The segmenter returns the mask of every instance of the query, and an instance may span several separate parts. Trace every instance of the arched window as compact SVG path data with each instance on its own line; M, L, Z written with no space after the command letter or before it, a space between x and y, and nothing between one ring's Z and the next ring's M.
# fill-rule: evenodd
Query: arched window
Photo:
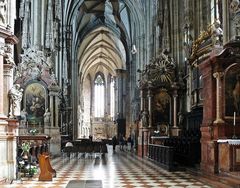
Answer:
M113 118L115 113L115 81L113 76L111 77L110 88L110 114L111 118Z
M94 103L95 104L94 107L95 107L94 112L95 117L104 117L104 93L105 95L104 81L101 75L99 74L96 78L94 82L94 95L95 93L94 100L95 100Z

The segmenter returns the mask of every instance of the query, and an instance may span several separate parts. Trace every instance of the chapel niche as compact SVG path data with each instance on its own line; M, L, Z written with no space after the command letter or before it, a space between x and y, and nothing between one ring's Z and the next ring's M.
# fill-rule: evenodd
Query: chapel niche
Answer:
M178 79L176 77L177 72L176 69L176 65L173 59L168 55L168 51L165 49L152 61L146 65L144 70L137 70L141 73L139 83L140 87L141 99L141 126L144 127L152 128L154 133L158 136L168 136L172 135L172 129L178 129L177 124L177 115L179 110L177 103L177 99L179 91L181 88L180 80L181 74L177 75ZM174 132L174 136L178 136L179 130Z

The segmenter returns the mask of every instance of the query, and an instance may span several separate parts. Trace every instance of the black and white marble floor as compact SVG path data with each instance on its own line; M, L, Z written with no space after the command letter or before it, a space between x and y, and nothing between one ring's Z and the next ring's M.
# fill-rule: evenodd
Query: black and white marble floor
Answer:
M50 188L65 187L70 180L102 180L102 184L104 188L165 188L163 187L172 188L181 188L185 187L192 188L208 188L210 186L200 181L195 177L183 171L171 172L166 171L150 162L141 158L139 158L129 152L120 152L120 151L114 154L107 154L106 157L98 158L77 158L75 157L70 159L66 157L59 157L51 160L53 168L55 168L57 172L57 177L52 179L54 181L38 181L37 176L29 179L23 178L21 182L14 181L13 184L1 186L3 187L26 188Z

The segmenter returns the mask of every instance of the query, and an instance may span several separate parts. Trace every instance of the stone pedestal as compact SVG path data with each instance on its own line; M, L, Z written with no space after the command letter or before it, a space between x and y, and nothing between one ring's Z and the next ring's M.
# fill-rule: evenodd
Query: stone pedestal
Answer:
M17 43L17 40L15 36L6 28L1 25L0 30L0 147L2 152L0 155L0 179L2 178L6 178L9 180L11 180L15 178L16 164L15 165L16 159L16 139L18 122L17 120L7 120L6 108L8 108L8 105L5 100L8 92L6 85L8 85L11 81L11 79L9 79L5 80L9 83L4 82L4 56L6 55L4 50L5 46L6 43L13 44Z
M49 127L45 126L44 129L44 134L45 134L51 137L50 142L50 144L49 151L52 156L60 156L61 152L61 139L60 132L58 127Z
M4 125L5 129L5 133L1 132L0 135L0 145L1 151L5 151L1 153L0 162L0 166L1 168L0 173L0 177L5 178L9 179L7 180L12 180L16 178L16 156L17 144L18 129L17 129L19 124L18 121L13 119L14 120L8 120L0 123L0 126L3 127Z
M177 127L172 127L171 130L171 136L180 136L181 132L181 129Z
M139 128L138 144L138 156L140 157L144 157L148 156L148 144L150 143L151 135L152 128L148 128L142 127L144 128Z

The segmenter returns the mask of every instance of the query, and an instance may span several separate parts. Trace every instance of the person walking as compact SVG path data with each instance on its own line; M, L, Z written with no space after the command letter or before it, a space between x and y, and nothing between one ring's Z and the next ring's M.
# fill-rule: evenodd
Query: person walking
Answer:
M123 151L124 151L124 141L125 143L123 135L121 134L119 138L120 150Z
M127 150L130 151L131 151L132 147L132 142L131 135L129 135L129 137L127 139Z
M116 151L115 148L116 150L117 140L116 136L113 136L112 141L113 149L113 153L117 152Z

